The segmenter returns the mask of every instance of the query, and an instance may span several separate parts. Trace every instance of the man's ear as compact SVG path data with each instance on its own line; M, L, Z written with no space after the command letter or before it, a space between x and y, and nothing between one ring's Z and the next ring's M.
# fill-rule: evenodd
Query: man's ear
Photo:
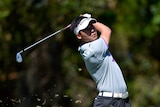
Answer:
M80 34L78 34L77 37L79 39L81 39L82 38Z

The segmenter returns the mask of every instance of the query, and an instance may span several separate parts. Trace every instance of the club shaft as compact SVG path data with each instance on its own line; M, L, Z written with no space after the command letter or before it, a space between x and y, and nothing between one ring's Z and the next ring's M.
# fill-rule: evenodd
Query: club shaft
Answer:
M21 54L23 52L26 51L31 48L44 41L48 39L57 34L66 29L70 27L70 23L69 25L51 34L40 40L31 45L20 51Z
M50 35L40 40L29 46L24 49L23 48L23 52L31 48L44 41L48 39L54 35L62 31L60 30L56 31L55 33L53 33Z

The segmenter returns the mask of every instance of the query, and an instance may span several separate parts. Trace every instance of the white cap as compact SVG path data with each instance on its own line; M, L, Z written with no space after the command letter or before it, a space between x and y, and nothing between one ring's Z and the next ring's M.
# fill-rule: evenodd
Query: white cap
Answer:
M88 26L91 21L93 21L94 24L96 21L96 19L88 17L86 17L82 19L78 25L74 30L74 34L77 35L78 35L79 31L84 29Z

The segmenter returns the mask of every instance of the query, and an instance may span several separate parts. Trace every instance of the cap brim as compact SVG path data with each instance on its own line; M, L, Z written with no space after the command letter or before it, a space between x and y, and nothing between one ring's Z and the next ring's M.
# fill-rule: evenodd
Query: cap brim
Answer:
M96 23L96 19L92 18L85 18L83 19L82 19L78 25L74 30L74 34L77 35L78 35L79 31L84 29L88 27L87 26L91 23Z

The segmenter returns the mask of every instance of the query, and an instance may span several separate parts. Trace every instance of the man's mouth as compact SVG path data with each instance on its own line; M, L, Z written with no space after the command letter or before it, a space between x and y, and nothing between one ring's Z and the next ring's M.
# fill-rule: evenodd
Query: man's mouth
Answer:
M97 33L95 32L94 32L90 35L95 38L96 36L97 38Z

